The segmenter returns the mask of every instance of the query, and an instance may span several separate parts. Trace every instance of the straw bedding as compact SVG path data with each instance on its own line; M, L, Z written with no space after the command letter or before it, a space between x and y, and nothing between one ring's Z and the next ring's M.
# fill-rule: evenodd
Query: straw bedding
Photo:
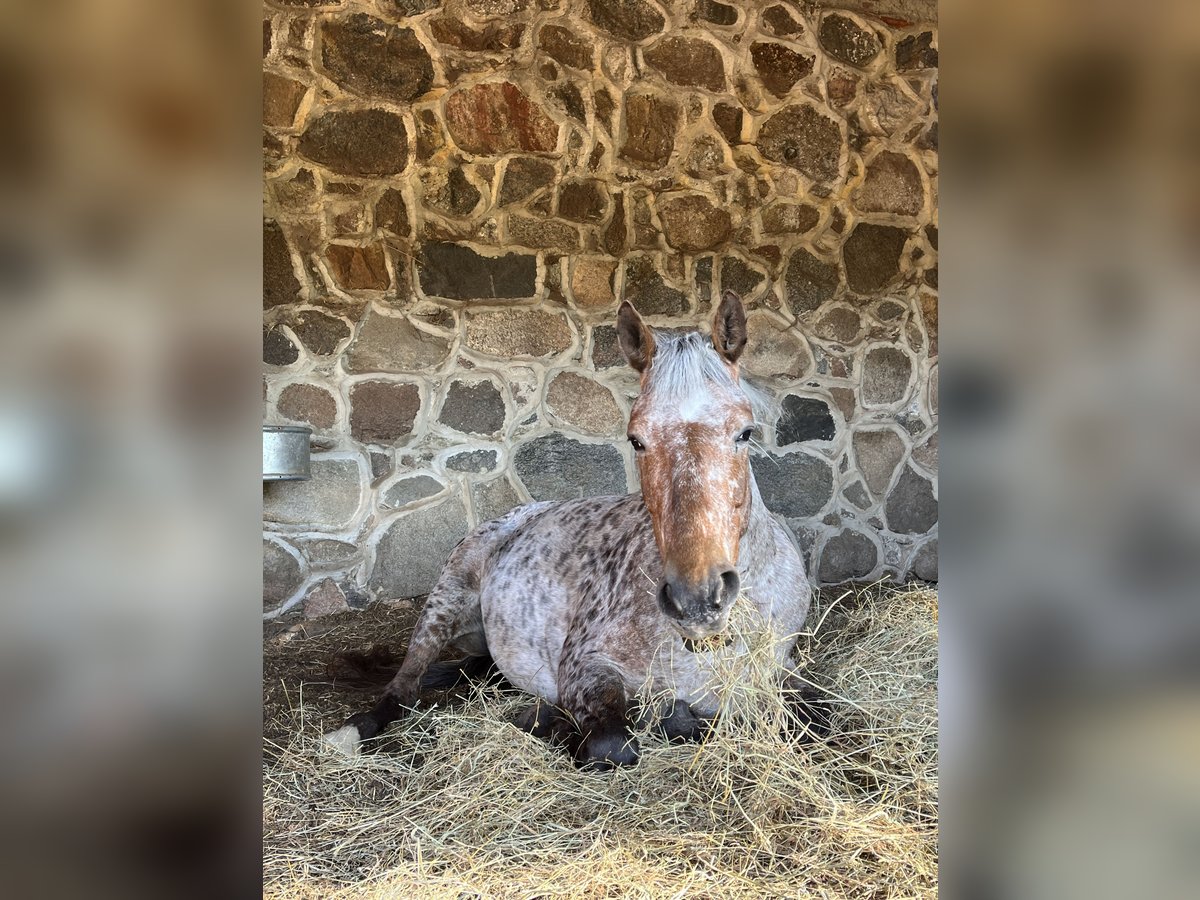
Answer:
M346 759L320 745L320 734L371 699L369 693L320 679L317 663L334 651L406 637L412 618L392 611L392 633L386 633L386 610L375 608L310 640L268 641L264 773L264 894L278 898L837 897L933 897L937 887L937 595L928 588L873 587L826 592L813 607L790 684L824 697L828 735L808 733L794 693L776 688L768 639L743 612L734 624L750 636L748 653L723 656L716 685L726 712L705 744L671 745L642 733L640 765L603 776L577 771L564 755L506 723L528 700L496 685L476 685L393 727L372 754Z

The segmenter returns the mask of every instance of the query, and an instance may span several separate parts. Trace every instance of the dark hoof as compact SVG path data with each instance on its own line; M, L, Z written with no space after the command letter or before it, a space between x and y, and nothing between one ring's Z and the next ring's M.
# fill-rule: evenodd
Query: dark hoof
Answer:
M640 752L636 739L623 731L622 732L593 735L583 741L577 756L577 763L582 770L598 772L606 772L619 767L632 767L638 763Z

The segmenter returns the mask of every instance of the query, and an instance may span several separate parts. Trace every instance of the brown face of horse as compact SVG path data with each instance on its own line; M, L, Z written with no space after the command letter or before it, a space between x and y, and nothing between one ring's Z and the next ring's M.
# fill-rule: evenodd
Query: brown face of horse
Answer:
M712 324L712 350L696 344L702 336L661 334L656 336L627 301L621 305L617 331L624 355L641 376L641 392L632 409L627 433L636 453L642 489L664 565L664 577L657 596L661 608L685 638L702 639L723 631L740 584L736 567L740 540L748 525L751 502L749 444L754 424L750 404L738 383L737 361L747 343L744 307L735 293L725 292Z

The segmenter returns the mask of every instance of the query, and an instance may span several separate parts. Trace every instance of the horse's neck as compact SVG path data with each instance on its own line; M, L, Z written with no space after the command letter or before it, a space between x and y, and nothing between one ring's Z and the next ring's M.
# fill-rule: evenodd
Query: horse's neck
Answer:
M740 540L738 566L741 575L746 582L753 583L757 575L770 565L777 554L775 522L763 501L752 471L749 475L751 495L751 508L747 530Z

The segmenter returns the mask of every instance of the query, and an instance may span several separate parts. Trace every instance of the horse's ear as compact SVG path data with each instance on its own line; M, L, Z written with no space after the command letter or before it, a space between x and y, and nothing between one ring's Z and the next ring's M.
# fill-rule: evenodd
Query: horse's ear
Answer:
M619 346L630 365L639 372L645 371L654 353L655 345L652 331L643 321L631 303L623 301L619 309L617 327Z
M725 291L713 319L712 328L712 337L715 348L720 356L731 364L735 364L741 355L747 342L747 333L746 316L741 298L732 291Z

